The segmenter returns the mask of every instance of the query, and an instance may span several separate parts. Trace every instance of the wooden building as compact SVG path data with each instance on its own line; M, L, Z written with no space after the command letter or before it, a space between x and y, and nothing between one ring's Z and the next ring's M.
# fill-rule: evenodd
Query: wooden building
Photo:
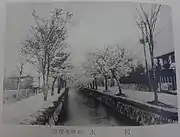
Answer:
M175 55L174 51L172 52L170 52L166 54L164 54L160 56L155 57L156 71L156 79L158 83L159 87L159 90L165 90L172 91L176 91L177 87L176 80L176 74L175 59Z

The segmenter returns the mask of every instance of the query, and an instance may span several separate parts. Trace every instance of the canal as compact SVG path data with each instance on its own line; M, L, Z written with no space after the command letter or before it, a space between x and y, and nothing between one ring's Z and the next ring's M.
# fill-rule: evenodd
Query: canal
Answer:
M78 89L71 88L69 89L68 98L68 109L66 121L59 123L59 125L70 126L130 126L133 124L126 124L130 122L128 122L123 119L125 118L122 118L113 112L110 108L99 102L90 97L84 96L78 91Z

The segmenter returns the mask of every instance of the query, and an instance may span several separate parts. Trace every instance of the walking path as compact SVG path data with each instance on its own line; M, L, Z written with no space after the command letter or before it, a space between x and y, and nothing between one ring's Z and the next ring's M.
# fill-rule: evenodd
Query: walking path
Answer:
M19 124L25 121L25 120L29 120L33 118L36 118L37 113L45 108L47 108L53 105L53 101L56 101L60 95L61 95L64 90L62 89L60 94L57 94L57 89L55 89L55 93L54 96L51 96L50 91L48 93L48 100L44 102L43 93L40 93L34 96L32 96L26 99L24 99L15 103L9 104L4 104L3 109L3 117L2 117L4 125L5 124Z
M139 91L127 89L122 89L122 92L129 97L126 97L132 100L135 100L144 102L153 101L154 99L154 93L152 92ZM162 93L158 93L158 100L163 103L170 105L174 106L173 107L177 108L177 96L175 95L168 94ZM118 87L108 87L109 92L104 92L108 94L114 95L118 93ZM98 90L102 92L104 91L104 87L98 87Z
M126 125L122 122L119 122L105 109L105 107L100 104L96 105L94 101L84 97L77 92L76 89L71 89L70 88L68 100L69 98L68 107L68 120L63 124L66 126L113 126Z

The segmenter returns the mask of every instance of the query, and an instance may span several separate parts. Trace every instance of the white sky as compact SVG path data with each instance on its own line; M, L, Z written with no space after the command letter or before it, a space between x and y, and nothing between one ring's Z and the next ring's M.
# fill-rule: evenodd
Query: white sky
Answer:
M121 45L130 49L141 59L143 59L143 50L141 46L138 41L138 36L140 33L137 27L133 17L136 13L135 9L139 7L139 4L135 3L109 2L74 2L64 3L61 2L57 3L17 3L12 3L7 5L7 18L6 29L5 52L5 75L11 75L15 66L19 59L19 55L20 43L28 34L29 28L34 22L32 15L32 10L35 9L38 15L42 16L46 16L54 8L62 8L73 13L73 24L69 29L69 36L67 40L71 46L72 54L72 58L75 65L79 65L83 62L85 58L85 54L90 51L95 51L96 49L103 48L105 44L117 44ZM160 13L157 25L157 31L162 30L156 39L155 47L155 55L161 55L165 53L169 52L173 50L173 37L172 32L171 11L169 7L163 7ZM30 70L30 66L26 66L26 71Z

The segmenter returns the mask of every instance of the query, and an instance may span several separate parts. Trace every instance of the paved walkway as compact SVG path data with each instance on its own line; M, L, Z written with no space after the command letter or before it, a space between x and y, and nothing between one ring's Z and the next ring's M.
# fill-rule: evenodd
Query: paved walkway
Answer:
M3 109L3 115L2 120L4 124L19 124L25 120L26 119L31 118L39 111L45 108L47 108L53 105L53 101L57 100L57 98L61 95L63 91L63 89L61 90L61 94L57 94L57 89L55 89L55 93L54 96L51 96L50 91L48 93L48 100L46 101L44 101L43 94L41 93L34 96L32 96L26 99L24 99L15 103L9 104L4 104Z
M133 100L138 100L144 102L153 101L154 99L154 93L152 92L146 92L127 89L123 89L122 92L128 96L128 98L132 99ZM176 108L177 108L177 95L166 94L164 93L158 93L158 97L159 101L166 104L171 105ZM114 95L118 93L118 88L116 87L109 87L107 88L111 91L106 93L109 94ZM104 91L104 87L98 87L99 91Z

